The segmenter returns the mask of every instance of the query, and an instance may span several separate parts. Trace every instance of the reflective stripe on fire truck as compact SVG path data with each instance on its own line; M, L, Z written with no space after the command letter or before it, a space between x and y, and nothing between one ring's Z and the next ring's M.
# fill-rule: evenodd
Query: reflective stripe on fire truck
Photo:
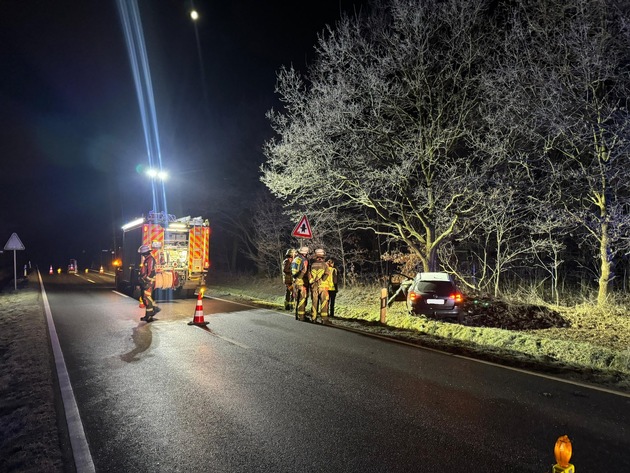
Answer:
M203 271L203 264L204 236L203 227L199 226L194 226L190 228L189 237L189 257L188 266L191 273L197 273Z
M159 263L158 254L159 249L163 247L164 241L164 229L161 225L157 224L144 224L143 229L142 240L143 244L148 245L152 250L153 255ZM153 244L154 242L159 243L159 248L155 248Z
M203 227L203 265L206 270L209 268L209 248L210 228L208 227Z

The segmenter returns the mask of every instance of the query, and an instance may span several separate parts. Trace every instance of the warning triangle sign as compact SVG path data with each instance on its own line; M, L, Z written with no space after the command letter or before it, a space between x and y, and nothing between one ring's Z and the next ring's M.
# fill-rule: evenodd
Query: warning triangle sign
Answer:
M304 214L292 232L292 236L300 238L306 238L311 239L312 235L311 228L306 216Z
M7 242L4 247L4 250L24 250L25 248L21 241L16 233L13 233Z

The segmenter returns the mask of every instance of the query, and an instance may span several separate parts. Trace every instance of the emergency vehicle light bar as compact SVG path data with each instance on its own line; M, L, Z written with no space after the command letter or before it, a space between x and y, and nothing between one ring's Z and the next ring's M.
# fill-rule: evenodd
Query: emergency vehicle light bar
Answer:
M187 228L185 224L183 223L170 223L168 227L169 230L184 230Z
M124 231L128 230L134 227L136 227L144 223L144 219L143 217L134 220L122 226L121 229Z

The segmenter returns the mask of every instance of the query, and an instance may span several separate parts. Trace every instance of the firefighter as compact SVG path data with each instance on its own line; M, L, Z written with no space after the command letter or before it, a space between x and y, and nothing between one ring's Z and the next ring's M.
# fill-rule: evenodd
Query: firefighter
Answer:
M154 302L152 296L155 284L156 270L156 261L151 252L149 245L143 245L139 247L138 252L141 256L141 265L139 277L142 293L142 299L146 309L145 316L140 319L150 323L154 316L161 310Z
M311 292L312 310L311 321L315 322L320 318L321 322L325 324L329 323L328 316L328 310L329 296L328 292L329 286L330 269L328 265L325 261L325 252L322 248L315 250L315 259L311 264L309 270L309 283Z
M307 274L308 270L308 257L309 247L303 246L298 250L298 254L294 257L291 264L291 268L293 287L294 300L296 305L296 319L303 321L305 320L305 312L308 295L308 278Z
M333 259L328 259L327 263L329 267L330 274L328 278L329 307L329 316L334 317L335 300L337 292L338 284L338 271L336 267Z
M293 279L291 269L291 264L296 253L295 249L288 249L285 255L286 256L283 262L283 280L285 287L285 295L284 308L289 311L293 310L294 299L293 288Z

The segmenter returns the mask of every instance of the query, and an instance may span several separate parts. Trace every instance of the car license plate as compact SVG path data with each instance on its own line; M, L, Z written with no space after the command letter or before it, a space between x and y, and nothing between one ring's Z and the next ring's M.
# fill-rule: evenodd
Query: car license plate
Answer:
M427 304L431 304L442 305L444 304L444 300L442 299L428 299L426 300Z

